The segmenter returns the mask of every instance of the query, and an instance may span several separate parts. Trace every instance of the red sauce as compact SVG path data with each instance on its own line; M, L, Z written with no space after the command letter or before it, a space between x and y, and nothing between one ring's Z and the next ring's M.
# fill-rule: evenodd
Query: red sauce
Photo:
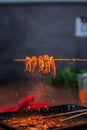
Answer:
M79 93L79 97L82 102L87 102L87 90L80 90Z

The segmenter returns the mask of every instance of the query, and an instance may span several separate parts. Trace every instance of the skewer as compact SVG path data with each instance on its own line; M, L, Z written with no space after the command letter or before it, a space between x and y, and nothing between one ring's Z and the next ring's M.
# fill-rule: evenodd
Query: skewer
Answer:
M42 74L48 74L50 71L51 70L53 74L53 77L55 80L56 76L56 68L55 61L68 62L73 62L77 61L82 62L87 62L87 59L72 58L54 58L53 56L49 57L48 55L44 55L42 59L44 60L39 59L41 58L36 58L36 55L34 60L33 62L33 57L28 57L28 56L24 59L15 59L12 61L19 62L25 62L25 72L31 72L31 73L35 72L35 71L37 67L37 63L39 67L39 72ZM34 68L34 72L33 70Z
M85 115L87 114L87 111L79 114L78 114L68 117L62 120L63 121L67 121L67 120L75 118L80 116Z
M81 112L87 112L87 109L80 109L82 110L77 110L69 112L62 113L50 115L49 116L45 116L42 118L49 118L53 117L62 116L70 114L74 114L75 112L75 114Z
M65 61L65 62L69 61L73 62L77 61L82 62L87 62L87 59L83 59L75 58L56 58L53 60L58 61ZM24 62L26 60L24 59L15 59L12 61L20 62Z
M24 59L15 59L12 61L23 62L26 60Z

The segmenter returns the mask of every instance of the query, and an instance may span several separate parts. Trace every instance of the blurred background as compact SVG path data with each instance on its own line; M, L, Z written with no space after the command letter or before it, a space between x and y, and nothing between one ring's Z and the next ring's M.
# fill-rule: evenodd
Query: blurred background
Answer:
M27 56L38 56L42 55L47 54L56 58L87 58L87 0L80 1L82 0L60 0L49 1L40 0L42 1L36 0L24 0L26 1L20 0L0 0L0 109L7 107L12 107L24 98L29 95L35 95L35 102L45 102L51 105L69 104L80 104L79 101L77 79L78 70L87 72L87 62L56 62L57 72L57 79L53 81L51 73L47 76L43 77L34 77L30 75L26 75L24 72L25 65L24 62L14 62L13 59L23 58L23 59ZM87 107L87 102L86 105Z
M35 55L37 56L46 54L51 55L52 55L56 58L87 58L87 3L85 2L48 2L40 3L42 2L30 3L10 3L9 5L8 1L6 5L6 3L1 3L0 6L0 81L1 85L2 83L14 81L20 79L24 77L24 64L23 62L19 63L13 62L13 59L20 58L26 58L24 57L28 55L31 56ZM57 67L57 73L61 70L66 67L70 67L75 69L79 69L82 68L87 69L87 62L58 62L56 63Z

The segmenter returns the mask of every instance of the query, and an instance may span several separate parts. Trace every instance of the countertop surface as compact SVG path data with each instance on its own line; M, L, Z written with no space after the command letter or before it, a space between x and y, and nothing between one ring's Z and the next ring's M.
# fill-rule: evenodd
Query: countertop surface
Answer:
M75 104L83 106L86 106L87 108L87 103L84 104L80 102L78 95L78 88L73 87L69 86L57 86L55 87L49 84L45 83L44 83L41 81L36 82L28 81L22 80L24 81L17 81L9 84L3 85L0 86L0 109L6 108L8 107L12 107L16 105L16 104L22 100L27 96L29 95L33 95L35 96L35 100L32 102L37 103L49 103L50 105L50 106L66 104ZM1 127L0 130L3 130Z

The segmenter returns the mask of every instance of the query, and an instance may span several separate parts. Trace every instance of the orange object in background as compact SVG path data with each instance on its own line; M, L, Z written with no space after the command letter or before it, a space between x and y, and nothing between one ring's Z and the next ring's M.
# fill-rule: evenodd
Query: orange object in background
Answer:
M80 90L79 93L79 97L82 102L87 102L87 90Z

